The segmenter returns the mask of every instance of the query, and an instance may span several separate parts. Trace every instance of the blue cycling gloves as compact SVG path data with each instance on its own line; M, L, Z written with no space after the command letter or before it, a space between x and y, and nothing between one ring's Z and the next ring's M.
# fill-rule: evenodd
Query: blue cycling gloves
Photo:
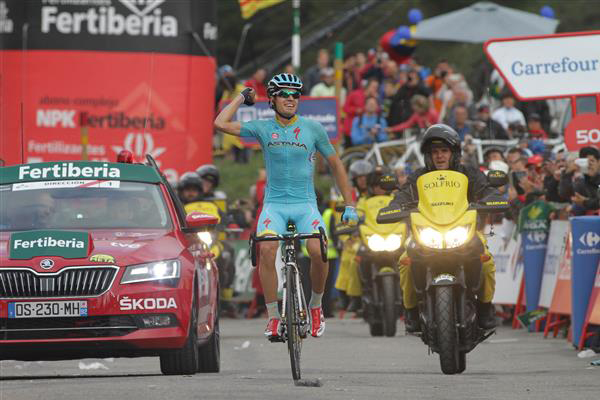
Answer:
M345 225L351 222L355 224L356 222L357 224L359 220L358 215L356 211L356 208L352 206L346 206L344 211L342 215L342 221Z

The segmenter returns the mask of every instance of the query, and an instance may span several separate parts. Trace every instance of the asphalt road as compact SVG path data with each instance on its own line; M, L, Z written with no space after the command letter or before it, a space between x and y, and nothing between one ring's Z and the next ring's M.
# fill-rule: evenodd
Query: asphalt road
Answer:
M295 387L292 382L286 345L271 344L261 337L265 320L222 320L222 373L175 377L161 376L157 358L85 360L55 362L26 362L4 361L0 363L0 400L69 399L133 400L170 399L371 399L554 399L600 399L600 367L590 367L590 361L600 357L580 359L564 339L542 339L540 335L503 328L468 356L466 373L448 377L441 374L437 356L427 354L427 349L418 338L406 336L402 333L393 338L370 338L366 324L359 320L336 320L330 319L324 338L305 340L303 352L303 375L308 378L320 378L323 387Z

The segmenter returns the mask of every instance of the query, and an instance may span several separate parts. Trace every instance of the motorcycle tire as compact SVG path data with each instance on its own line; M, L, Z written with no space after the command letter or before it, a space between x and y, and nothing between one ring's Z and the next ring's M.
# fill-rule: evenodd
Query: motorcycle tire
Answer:
M457 373L459 374L465 371L466 367L466 353L464 352L460 352L459 355L459 363L458 368L456 372Z
M385 336L392 337L396 334L398 316L396 306L396 298L395 289L396 285L395 276L391 275L386 275L381 278L383 305L382 309L383 329Z
M458 335L456 323L455 306L453 297L453 288L448 286L437 286L435 293L435 305L436 339L439 351L440 363L443 374L456 374L460 368L459 363L460 354L458 347Z
M384 331L383 324L380 322L373 322L375 323L370 323L369 326L371 336L376 337L377 337L383 336Z

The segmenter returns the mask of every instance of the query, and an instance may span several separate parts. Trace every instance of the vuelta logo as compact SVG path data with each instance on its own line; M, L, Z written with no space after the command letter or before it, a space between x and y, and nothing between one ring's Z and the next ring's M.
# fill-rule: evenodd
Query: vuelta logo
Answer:
M123 146L112 146L113 151L117 154L123 150L127 150L131 152L139 158L143 159L147 153L156 159L166 151L166 147L155 147L155 145L152 134L148 133L129 133L126 137Z
M41 8L41 29L42 33L78 34L85 33L92 35L139 36L172 37L178 36L178 21L173 15L162 15L162 11L159 7L165 0L118 0L122 5L132 13L128 15L120 14L114 6L110 6L90 7L82 12L61 11L56 5L46 5ZM52 3L72 5L73 1L58 1Z

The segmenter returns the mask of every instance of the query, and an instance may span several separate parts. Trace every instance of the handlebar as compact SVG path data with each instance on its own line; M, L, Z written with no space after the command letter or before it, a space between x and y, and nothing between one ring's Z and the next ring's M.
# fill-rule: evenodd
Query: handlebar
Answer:
M251 249L251 257L252 265L256 267L256 243L265 241L283 241L287 242L291 241L295 242L307 239L318 238L320 243L321 258L323 262L328 262L327 253L327 237L325 231L322 227L319 227L319 233L301 233L277 235L269 235L258 237L254 234L251 235L249 241L249 245Z

